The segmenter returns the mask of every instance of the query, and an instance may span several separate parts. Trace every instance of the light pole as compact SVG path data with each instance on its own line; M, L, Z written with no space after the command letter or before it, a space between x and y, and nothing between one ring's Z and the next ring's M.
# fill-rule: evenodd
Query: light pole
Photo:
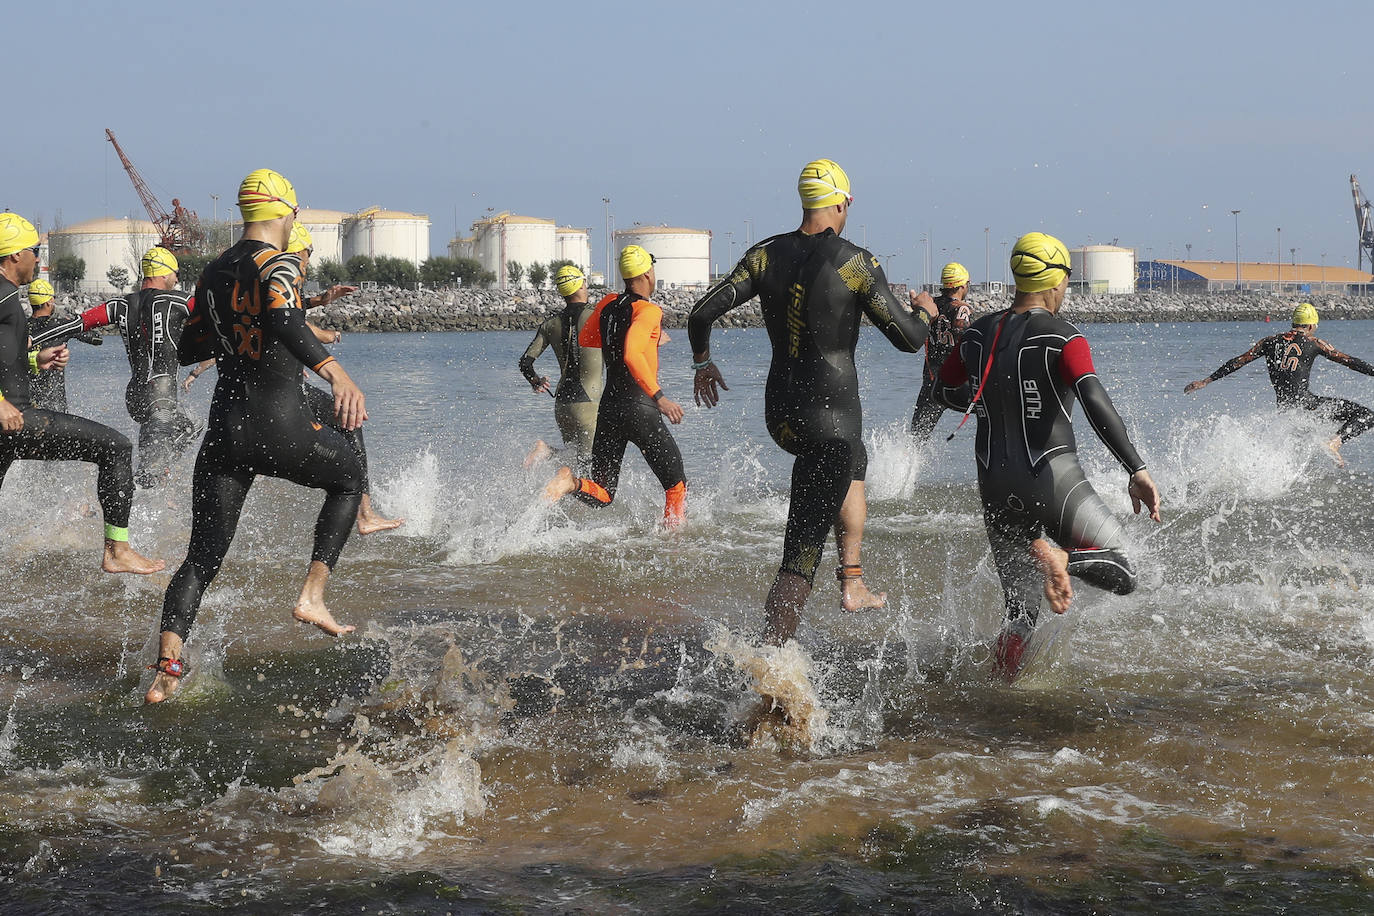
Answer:
M1191 251L1192 247L1193 247L1191 243L1185 243L1185 247L1187 254L1188 258L1191 262Z
M1290 264L1294 267L1295 277L1295 281L1300 287L1301 283L1300 271L1297 270L1296 265L1296 247L1290 247Z
M990 283L990 227L985 227L984 231L985 233L985 286Z
M882 256L885 258L884 271L888 276L890 282L890 262L892 258L900 254L902 252L899 251Z
M728 249L727 262L732 270L734 265L733 256L733 232L727 230L725 234L727 236L728 244Z
M745 243L746 247L752 247L752 218L745 218L744 222L746 230L746 238Z
M1326 292L1325 277L1325 261L1327 256L1327 252L1321 252L1321 277L1322 291Z
M1240 290L1241 277L1239 247L1238 226L1238 214L1242 211L1234 208L1231 212L1233 216L1235 225L1235 253L1236 275L1236 291Z
M1009 268L1009 260L1007 251L1009 243L1005 240L1001 243L1004 250L1002 261L1003 271L1003 281L1004 287L1008 282L1007 272Z
M612 287L611 274L611 245L610 224L609 205L612 200L608 197L603 197L605 228L605 282L608 287Z
M1282 291L1281 272L1281 226L1275 230L1277 235L1276 260L1277 273L1276 276L1276 291Z

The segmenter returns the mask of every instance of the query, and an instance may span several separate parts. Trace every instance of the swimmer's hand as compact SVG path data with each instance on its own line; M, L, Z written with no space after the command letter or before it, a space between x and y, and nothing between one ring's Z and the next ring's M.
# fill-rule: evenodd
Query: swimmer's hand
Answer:
M10 433L16 433L21 431L23 427L23 413L6 399L0 402L0 430Z
M1192 382L1185 386L1184 393L1191 393L1200 389L1208 385L1212 379L1206 378Z
M322 305L328 305L334 301L352 293L356 291L359 287L348 285L337 284L332 286L324 292Z
M1141 469L1131 476L1128 486L1128 493L1132 500L1133 511L1137 514L1141 513L1142 507L1146 508L1151 519L1157 522L1161 521L1160 510L1160 496L1157 487L1146 469Z
M680 424L683 418L684 414L682 407L677 403L665 397L660 397L655 403L660 413L666 417L673 424Z
M536 393L548 393L550 390L550 381L548 377L540 377L538 383L532 383L532 390Z
M713 363L709 363L706 367L696 370L693 383L694 399L697 406L714 407L719 403L719 394L717 388L727 391L729 390L718 367Z
M40 370L64 369L68 363L70 353L68 347L64 344L39 350L37 364Z
M346 430L357 429L368 417L363 393L337 361L331 361L321 368L319 374L330 383L334 397L335 415L342 428Z
M918 293L913 291L909 292L909 298L914 311L917 308L924 310L930 318L938 317L938 309L934 300L929 292L923 290Z

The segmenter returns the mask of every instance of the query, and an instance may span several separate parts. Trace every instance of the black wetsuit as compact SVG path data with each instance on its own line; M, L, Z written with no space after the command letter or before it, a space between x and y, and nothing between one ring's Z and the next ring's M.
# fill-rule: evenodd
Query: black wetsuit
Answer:
M18 288L7 279L0 277L0 395L24 414L24 427L17 433L0 431L0 484L14 459L94 462L98 467L97 494L107 528L127 529L133 496L132 447L129 439L111 428L87 419L32 406L30 398L29 334L28 319L21 306Z
M955 350L969 318L970 308L967 302L942 294L934 299L939 313L930 322L930 330L926 345L922 384L912 417L911 432L920 442L928 440L946 407L934 394L940 368L949 354Z
M797 457L792 471L791 500L781 569L813 581L826 539L852 482L866 478L867 454L862 439L862 417L854 355L863 314L900 350L915 353L926 340L929 330L925 311L909 312L892 294L877 257L828 230L811 236L798 231L768 238L749 249L734 270L694 305L688 321L689 335L694 354L708 352L711 323L757 294L773 350L765 393L765 422L777 445Z
M65 369L43 370L30 381L30 397L32 406L57 412L68 412L68 400L65 382ZM101 336L93 331L79 331L69 334L63 334L54 339L47 336L45 332L52 328L69 323L69 319L64 320L53 314L42 316L31 316L28 321L29 333L34 338L43 337L46 341L45 346L56 346L71 340L77 340L89 345L98 346L104 344Z
M171 464L185 451L198 433L195 422L179 406L177 346L189 314L189 294L178 290L162 290L147 288L108 300L78 316L34 336L35 345L47 345L49 337L111 325L118 325L125 343L131 374L125 393L126 410L139 427L137 481L141 487L160 484Z
M1005 596L1009 620L1033 627L1038 616L1044 576L1030 555L1030 543L1046 534L1069 553L1069 573L1099 588L1125 595L1135 589L1135 575L1125 554L1123 529L1086 479L1078 463L1071 414L1075 398L1101 440L1130 475L1145 468L1094 369L1087 341L1072 324L1038 307L1019 314L1006 310L979 319L966 331L958 348L943 364L938 394L950 408L963 410L987 373L986 382L974 408L978 418L975 453L986 529ZM988 360L995 339L995 354Z
M215 356L219 375L210 408L208 428L194 467L192 507L193 519L188 556L172 580L164 600L162 629L186 638L205 589L217 573L236 530L242 506L255 475L264 474L327 491L316 524L312 559L333 568L351 532L363 491L362 471L352 448L336 430L316 422L301 385L302 364L317 371L333 359L308 328L299 294L300 260L257 240L242 239L206 268L197 286L195 309L180 340L179 361L186 366Z
M1346 442L1374 426L1374 411L1347 399L1317 396L1310 391L1309 376L1316 358L1321 356L1366 375L1374 376L1374 365L1337 350L1326 342L1296 329L1261 340L1250 350L1224 364L1209 377L1212 381L1222 378L1261 356L1265 357L1269 378L1274 389L1278 406L1282 409L1300 409L1319 412L1336 423L1341 441Z
M555 419L564 443L575 446L579 463L585 464L589 459L595 434L598 405L602 389L602 353L594 348L583 348L578 341L578 335L594 311L594 306L589 302L565 304L564 308L544 321L519 361L519 369L532 386L540 384L542 378L534 369L535 360L551 345L559 365L560 375L554 391ZM580 468L578 473L584 473L587 468Z

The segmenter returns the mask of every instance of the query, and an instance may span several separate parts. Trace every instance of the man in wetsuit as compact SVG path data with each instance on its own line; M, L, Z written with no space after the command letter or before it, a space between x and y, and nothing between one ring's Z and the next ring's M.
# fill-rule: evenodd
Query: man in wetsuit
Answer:
M863 583L860 555L866 508L864 485L867 463L854 353L863 314L901 351L915 353L926 340L935 302L926 292L917 297L918 312L910 312L895 299L876 257L840 237L852 199L848 175L830 159L809 162L798 180L804 219L797 231L768 238L749 249L730 274L694 304L687 328L695 360L694 394L698 404L715 407L725 381L710 357L709 338L712 322L757 295L773 350L765 394L765 419L769 433L780 447L795 456L782 562L766 601L765 638L779 646L794 635L830 530L834 527L841 566L835 571L842 588L842 606L849 611L884 605L885 594L872 594Z
M643 247L632 245L623 249L618 262L626 290L620 294L609 294L600 301L577 335L580 347L601 349L608 379L599 403L589 477L577 477L570 466L563 466L545 488L545 498L553 502L569 494L594 507L610 506L617 489L625 448L631 441L637 446L665 491L664 523L669 527L679 526L685 518L685 474L680 450L662 419L678 425L684 416L681 406L666 397L658 383L658 348L661 335L662 309L647 298L656 289L654 258Z
M38 277L29 284L27 293L32 314L28 323L31 338L44 337L47 346L58 346L72 339L94 346L102 345L103 339L93 331L64 335L58 339L51 339L44 336L44 332L65 322L54 314L54 287L46 280ZM30 403L35 407L62 413L69 412L64 368L55 368L41 372L30 380Z
M565 265L556 272L554 279L558 293L566 300L564 308L544 321L519 361L519 369L536 393L549 392L549 378L540 376L534 369L534 362L547 347L552 346L560 371L559 383L554 390L554 415L564 444L575 447L578 474L587 473L596 426L596 419L602 387L602 358L600 349L591 348L583 349L578 342L579 335L594 311L589 299L585 275L575 265ZM527 461L542 459L553 451L540 439Z
M1291 331L1264 338L1247 352L1226 362L1208 377L1188 384L1184 393L1191 393L1233 372L1263 355L1280 410L1299 409L1316 412L1338 424L1337 435L1325 444L1340 467L1345 465L1340 446L1374 426L1374 412L1352 400L1316 396L1309 388L1309 376L1316 358L1320 356L1364 374L1374 376L1374 365L1340 351L1314 335L1319 319L1317 311L1311 303L1301 303L1294 309Z
M969 287L969 274L965 266L951 261L942 268L941 279L942 293L934 299L938 314L932 319L927 340L922 384L912 418L911 433L920 442L927 442L946 407L933 395L939 371L948 355L956 349L960 337L969 324L971 309L966 300Z
M151 704L169 697L186 671L180 655L205 590L216 575L235 532L245 498L256 474L272 476L327 492L316 523L313 555L293 616L335 636L355 629L337 622L324 603L324 587L352 529L363 490L362 472L353 450L336 430L316 422L301 388L301 366L308 366L332 385L337 420L344 429L354 429L367 419L363 393L307 327L301 296L300 257L285 252L298 207L292 183L268 168L250 173L239 186L238 201L244 225L242 238L204 269L196 288L196 305L181 340L178 357L183 366L216 357L219 371L206 434L198 454L193 479L193 519L188 556L173 578L164 600L157 672L144 700Z
M942 367L939 394L950 408L977 411L976 460L985 525L1006 601L1007 619L995 645L996 671L1010 683L1020 672L1023 654L1038 617L1042 590L1055 614L1066 612L1073 594L1069 576L1077 576L1093 586L1124 595L1134 590L1137 581L1125 552L1123 528L1088 483L1078 461L1070 414L1076 398L1096 433L1129 475L1127 489L1137 514L1144 505L1152 519L1159 522L1159 493L1094 369L1089 344L1073 325L1059 317L1071 274L1068 250L1056 237L1033 231L1018 240L1009 259L1017 290L1011 307L975 321Z
M41 345L54 335L64 335L117 324L125 341L131 376L125 392L126 410L139 427L138 454L136 481L140 487L155 487L166 480L172 463L186 450L199 431L195 422L179 406L177 346L189 314L189 294L176 288L179 276L179 262L172 252L157 245L146 252L141 259L142 284L139 291L112 298L66 322L34 336L34 342Z
M102 567L106 572L148 574L163 569L165 564L139 555L128 543L128 525L133 496L132 445L125 436L108 427L83 418L31 406L29 373L65 367L68 355L65 344L31 352L28 320L21 305L20 287L31 282L38 266L39 237L33 226L17 213L0 212L0 484L14 460L67 461L91 462L98 466L97 495L104 517L105 536Z

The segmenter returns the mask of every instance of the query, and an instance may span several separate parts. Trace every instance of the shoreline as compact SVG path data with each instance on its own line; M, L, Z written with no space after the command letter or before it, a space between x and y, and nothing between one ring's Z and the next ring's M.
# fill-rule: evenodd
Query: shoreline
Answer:
M563 300L552 291L518 290L513 291L448 289L426 290L375 289L353 294L326 307L310 310L310 320L326 329L357 333L532 330L563 306ZM1154 292L1112 296L1071 292L1064 306L1064 318L1077 323L1263 322L1267 319L1285 324L1296 302L1311 301L1325 320L1374 319L1374 297L1303 293L1287 296L1257 291L1236 293L1180 294ZM664 325L671 329L684 329L688 312L704 290L666 290L653 297L664 311ZM764 327L757 298L729 313L716 325L727 328ZM57 296L57 312L71 315L99 304L99 296ZM1010 294L988 298L970 295L975 314L1002 308L1010 303ZM600 298L607 290L592 290L592 302Z

